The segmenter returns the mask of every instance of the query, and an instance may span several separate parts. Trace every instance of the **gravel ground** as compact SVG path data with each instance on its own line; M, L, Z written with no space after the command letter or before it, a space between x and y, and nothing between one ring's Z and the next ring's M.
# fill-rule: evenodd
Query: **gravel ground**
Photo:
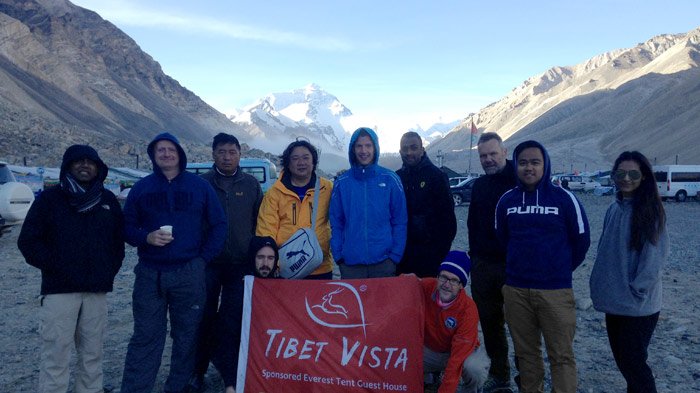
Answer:
M659 393L700 392L700 304L696 299L700 284L700 202L666 203L671 241L671 257L663 274L664 294L664 305L657 329L651 343L649 361L656 375ZM16 246L19 228L14 228L12 232L0 237L0 303L4 314L0 321L0 393L37 391L39 350L37 311L40 277L39 271L25 263ZM585 262L574 274L574 287L577 300L578 327L574 345L579 371L579 392L624 392L624 382L615 365L608 346L603 314L592 309L589 297L588 280L594 259L605 210L613 198L579 194L589 218L592 234L592 245ZM124 265L116 279L115 291L109 295L109 318L108 333L105 345L105 384L114 388L114 392L118 392L126 349L132 330L131 303L131 288L134 279L133 268L136 262L135 250L129 247ZM467 243L466 218L467 206L456 207L458 222L458 233L453 249L466 249ZM209 387L206 392L222 392L221 380L212 366L207 376ZM155 391L161 392L169 362L169 349L166 348Z

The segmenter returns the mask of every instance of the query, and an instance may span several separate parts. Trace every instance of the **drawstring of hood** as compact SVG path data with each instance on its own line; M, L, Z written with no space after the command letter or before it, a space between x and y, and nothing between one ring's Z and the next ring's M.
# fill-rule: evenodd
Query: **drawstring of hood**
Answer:
M534 190L536 191L535 195L536 197L536 201L535 206L540 206L539 201L539 189ZM522 197L522 201L521 202L522 206L525 206L526 203L525 200L526 191L522 191L521 193Z

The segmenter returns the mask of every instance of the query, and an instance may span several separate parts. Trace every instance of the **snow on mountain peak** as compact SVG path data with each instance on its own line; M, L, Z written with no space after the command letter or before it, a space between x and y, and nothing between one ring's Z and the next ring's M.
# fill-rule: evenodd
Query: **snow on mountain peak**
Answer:
M298 134L302 132L314 142L321 142L340 152L345 150L348 134L341 123L343 119L352 116L352 112L346 107L334 96L325 91L318 85L313 82L303 88L285 92L272 93L245 108L242 114L238 115L231 120L263 130L267 134L272 133L280 135L285 134ZM257 116L244 116L246 112L251 114L255 112Z

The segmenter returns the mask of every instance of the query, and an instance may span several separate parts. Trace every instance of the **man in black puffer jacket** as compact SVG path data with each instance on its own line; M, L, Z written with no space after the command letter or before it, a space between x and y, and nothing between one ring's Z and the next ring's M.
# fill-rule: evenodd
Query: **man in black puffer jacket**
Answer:
M120 206L114 194L102 186L109 170L92 147L84 145L73 145L66 150L60 172L60 184L43 192L29 210L18 239L18 247L29 264L42 271L40 322L40 332L42 343L39 382L39 392L64 392L68 390L71 347L75 346L79 360L76 365L75 392L101 392L103 387L102 355L107 316L106 293L112 291L114 278L121 266L124 256L123 218Z
M397 273L413 273L420 277L436 277L441 263L449 252L457 230L453 201L447 176L431 162L424 150L421 137L416 132L408 132L401 137L400 151L404 166L396 172L402 181L406 199L408 218L408 225L406 247L401 262L397 268Z
M511 375L508 357L508 343L505 330L504 301L501 290L505 282L506 251L497 238L494 223L496 206L502 194L516 186L515 170L512 161L507 160L507 151L500 136L493 132L487 132L482 134L477 144L480 162L486 174L474 181L467 223L469 242L469 254L471 258L471 283L472 295L478 309L485 347L491 361L488 379L483 388L484 393L512 393L510 379Z

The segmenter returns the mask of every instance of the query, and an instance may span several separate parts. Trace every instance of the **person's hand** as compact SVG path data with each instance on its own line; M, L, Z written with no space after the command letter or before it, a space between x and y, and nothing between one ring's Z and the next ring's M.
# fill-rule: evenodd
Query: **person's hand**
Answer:
M166 245L170 243L174 239L170 232L159 229L149 233L147 237L147 243L151 245L161 247Z

